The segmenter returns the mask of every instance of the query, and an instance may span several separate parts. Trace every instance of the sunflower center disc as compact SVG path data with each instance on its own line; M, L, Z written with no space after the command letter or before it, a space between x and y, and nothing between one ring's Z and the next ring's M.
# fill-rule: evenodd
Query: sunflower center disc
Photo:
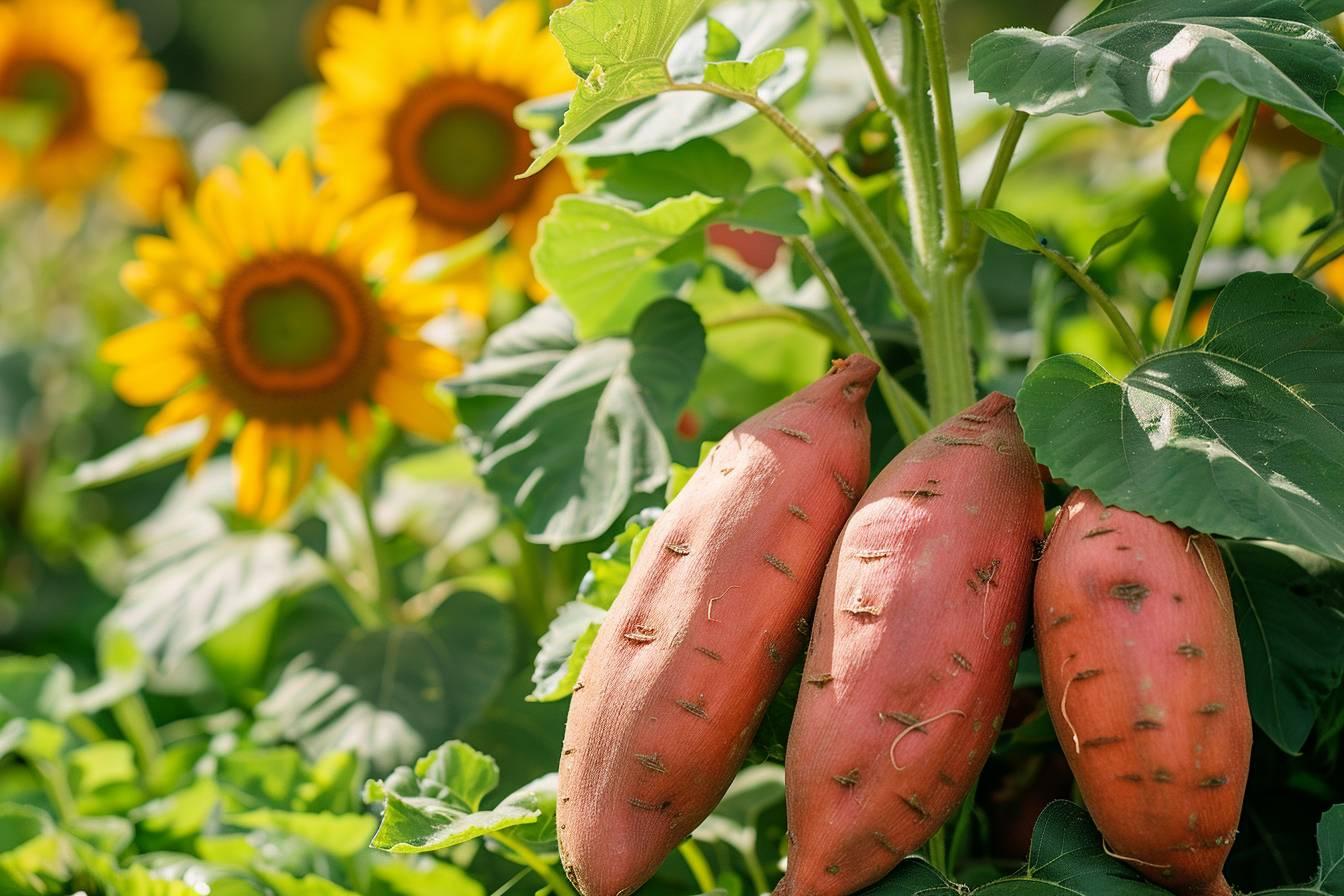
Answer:
M490 225L499 217L516 211L528 202L535 185L533 180L514 180L530 163L532 145L529 135L513 121L513 110L521 98L509 88L468 78L442 77L424 82L409 92L388 128L393 181L397 189L414 195L421 214L448 228L476 229Z
M340 336L340 325L328 298L312 285L301 280L260 289L250 295L243 309L248 344L259 360L268 366L279 368L301 368L310 366L330 356Z
M41 109L50 117L52 135L59 136L74 130L80 122L84 102L82 88L75 76L58 63L34 60L16 62L3 79L0 93Z

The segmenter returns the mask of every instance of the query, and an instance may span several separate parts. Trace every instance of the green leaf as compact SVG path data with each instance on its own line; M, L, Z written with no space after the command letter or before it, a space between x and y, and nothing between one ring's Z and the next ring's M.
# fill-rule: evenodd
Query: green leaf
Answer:
M1086 262L1083 266L1084 270L1091 267L1092 263L1103 253L1127 240L1143 222L1144 218L1138 218L1128 224L1120 226L1105 233L1096 240L1091 249Z
M1304 7L1319 20L1324 20L1332 18L1344 12L1344 0L1302 0Z
M667 270L676 262L658 257L691 233L699 231L699 225L724 204L721 199L694 193L687 196L669 199L641 212L585 196L562 197L541 224L533 259L539 278L553 291L574 318L581 340L627 333L640 313L669 292L644 289L659 272Z
M1337 560L1344 560L1344 391L1344 318L1314 286L1287 275L1253 273L1240 276L1228 285L1215 304L1206 336L1191 346L1148 358L1121 381L1084 356L1050 358L1029 375L1018 399L1018 414L1039 460L1057 476L1096 492L1103 501L1204 532L1239 538L1265 538L1296 545Z
M745 194L752 172L750 164L733 154L716 140L705 137L692 140L676 148L619 157L609 168L602 181L602 192L651 208L666 199L687 196L694 193L716 198L734 198Z
M1292 886L1263 891L1256 896L1344 896L1344 804L1337 804L1322 815L1317 827L1317 838L1320 861L1318 873L1314 881L1302 886Z
M82 463L75 470L71 478L76 488L93 488L129 479L167 466L187 458L205 435L206 425L204 419L178 425L153 436L143 436L132 441L99 459Z
M796 194L784 187L775 186L764 188L748 195L734 208L727 210L719 219L739 228L784 236L803 236L809 234L809 229L802 217L802 202Z
M985 208L967 210L971 222L995 239L1010 246L1029 252L1035 252L1039 250L1038 236L1033 228L1024 221L1010 213L1000 209Z
M968 72L977 89L1004 104L1033 115L1111 113L1131 122L1145 125L1170 117L1205 80L1218 81L1271 105L1314 135L1338 139L1344 132L1337 119L1338 90L1344 70L1344 52L1296 0L1103 0L1093 12L1060 37L1022 28L997 31L978 40L972 49Z
M314 631L306 650L286 666L273 690L257 707L256 737L298 742L309 756L321 757L336 749L354 752L380 772L422 754L430 744L449 738L479 714L506 679L513 663L514 639L511 611L493 598L473 592L457 592L442 603L431 617L418 625L349 634L344 642L332 642L323 631Z
M672 84L667 61L679 36L700 12L705 0L666 0L655 4L640 0L607 0L572 4L551 15L550 29L562 46L572 68L584 79L572 97L556 142L536 158L524 176L535 174L589 127L620 107L655 94Z
M707 16L706 21L706 42L705 53L707 61L714 62L728 60L736 60L741 52L741 42L731 29L712 16Z
M669 92L627 107L592 125L572 146L574 152L587 157L612 156L675 148L692 139L724 132L750 119L755 113L750 107L727 98L700 92ZM741 44L735 60L749 60L766 51L791 43L812 19L812 6L805 0L748 0L714 5L714 20L733 34ZM707 63L729 61L705 55L710 42L708 19L694 23L677 41L666 61L673 82L701 82ZM768 102L777 103L808 74L808 52L800 47L787 47L783 68L759 87L757 93ZM553 100L542 100L525 106L520 113L521 120L540 119L559 112ZM716 41L715 50L725 49L722 41Z
M628 338L609 338L577 346L561 356L552 348L560 311L552 305L537 308L493 337L483 360L446 385L457 397L462 418L482 441L480 470L490 487L522 513L530 540L553 546L593 539L610 529L635 493L651 493L666 482L671 459L666 437L694 385L704 354L704 329L694 311L681 301L661 301L643 311ZM513 403L489 428L485 427L508 397Z
M317 848L332 855L345 858L352 857L366 848L375 828L375 820L368 815L293 812L274 809L260 809L227 816L225 822L236 827L285 834L296 837Z
M1288 554L1263 546L1238 542L1222 543L1232 589L1246 672L1248 696L1254 720L1283 751L1295 754L1300 751L1313 727L1320 704L1344 681L1344 652L1338 648L1344 641L1344 574L1338 568L1309 570Z
M382 884L385 889L379 890L380 896L486 896L486 890L482 884L474 880L462 869L444 862L428 860L420 863L398 860L375 865L372 873L375 880Z
M228 459L210 463L194 480L180 482L153 515L135 530L134 540L145 547L128 568L129 581L122 599L105 622L108 629L128 632L144 655L166 666L178 661L256 609L280 597L301 592L322 581L326 575L319 558L304 548L295 536L279 531L232 532L214 505L232 500L233 472Z
M1339 147L1327 145L1322 153L1319 164L1321 176L1328 194L1333 202L1333 206L1337 214L1344 213L1344 147Z
M34 657L13 655L0 658L0 722L7 722L12 719L41 719L62 721L68 713L74 687L74 674L66 664L55 657Z
M706 83L716 84L745 93L754 93L764 82L782 69L786 61L786 51L781 48L775 48L764 52L749 61L738 61L711 62L706 66L704 77Z
M1162 896L1166 891L1142 879L1133 869L1107 854L1101 837L1083 807L1067 801L1055 801L1046 806L1036 822L1026 866L1015 874L993 881L974 890L975 896L1119 896ZM863 892L867 896L948 896L969 891L951 883L920 857L905 860L885 881Z
M277 896L359 896L355 891L349 890L315 874L308 874L301 878L268 868L262 867L257 870L258 875Z
M650 508L628 521L624 530L602 553L589 553L590 568L581 581L576 599L562 606L541 639L532 677L534 688L528 699L535 702L552 702L566 698L571 694L602 622L629 575L637 548L660 512Z
M384 802L383 817L371 845L395 853L428 852L460 844L494 832L530 823L542 817L540 809L529 805L522 799L505 800L494 810L483 811L479 809L482 798L497 785L498 769L493 759L460 742L452 741L416 761L415 768L401 767L385 780L368 782L365 795L367 802Z

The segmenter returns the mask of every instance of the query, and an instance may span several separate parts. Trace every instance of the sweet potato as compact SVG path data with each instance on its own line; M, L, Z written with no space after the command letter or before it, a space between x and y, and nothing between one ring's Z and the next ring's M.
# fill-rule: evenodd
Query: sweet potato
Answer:
M786 876L775 892L784 896L837 896L852 893L877 880L928 840L968 793L984 765L1005 713L1026 623L1034 554L1042 532L1044 508L1039 474L1008 397L995 393L907 447L875 480L842 533L827 568L799 699L786 751L786 786L790 844Z
M1217 546L1210 539L1129 511L1105 507L1093 493L1078 490L1063 505L1040 565L1035 588L1035 623L1044 687L1054 726L1089 809L1110 850L1151 880L1186 896L1230 894L1221 870L1236 834L1248 774L1252 735L1242 661L1227 578Z
M584 896L625 896L649 879L669 853L711 812L738 770L768 704L805 645L826 559L868 478L870 430L864 404L878 369L874 361L857 355L836 363L823 379L743 423L718 444L653 528L587 659L572 700L560 766L558 817L559 842L565 870Z

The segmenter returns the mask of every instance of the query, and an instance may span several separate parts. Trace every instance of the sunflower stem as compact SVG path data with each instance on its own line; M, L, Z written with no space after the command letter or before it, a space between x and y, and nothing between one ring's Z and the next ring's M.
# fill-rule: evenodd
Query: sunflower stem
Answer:
M1301 279L1309 279L1325 267L1344 256L1344 246L1340 246L1311 263L1302 265L1293 273Z
M1173 304L1171 319L1161 348L1166 351L1174 349L1184 330L1186 319L1201 264L1216 222L1247 146L1255 120L1258 104L1257 99L1248 99L1222 170L1205 206L1179 285Z
M991 170L976 208L987 209L995 207L1029 115L1023 112L1014 112L1004 128ZM987 239L987 232L978 227L973 227L967 237L967 244L963 254L963 260L968 273L978 269Z
M385 547L379 537L372 510L372 487L360 490L359 499L374 562L375 590L378 605L382 608L384 621L393 622L403 622L403 607L398 594L397 583L387 558Z
M700 892L708 894L716 888L716 882L708 862L703 853L693 839L687 839L678 846L678 850L689 868Z
M1092 299L1106 316L1120 337L1127 352L1136 364L1142 362L1148 354L1136 333L1113 300L1098 283L1063 254L1047 246L1041 246L1039 250L1042 255L1054 264Z

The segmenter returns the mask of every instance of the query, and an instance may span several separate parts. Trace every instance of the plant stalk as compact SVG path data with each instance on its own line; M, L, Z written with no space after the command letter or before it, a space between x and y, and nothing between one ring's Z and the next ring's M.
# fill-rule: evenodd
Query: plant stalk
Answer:
M1295 271L1295 275L1303 279L1310 279L1321 270L1344 256L1344 246L1340 246L1311 263L1302 265Z
M1029 115L1023 112L1014 112L1004 128L990 173L977 204L977 209L995 208ZM963 254L966 270L970 272L978 269L987 239L987 233L979 227L973 227L967 237L967 244Z
M1303 254L1293 271L1294 276L1304 277L1304 272L1310 269L1310 262L1313 256L1331 240L1339 231L1343 222L1337 219L1326 226Z
M778 109L755 94L748 93L712 83L679 83L671 86L668 91L691 91L706 92L749 105L765 118L799 149L820 174L828 196L842 211L898 298L916 321L923 320L928 311L928 303L899 248L868 205L836 172L824 154Z
M948 256L955 257L965 237L955 122L952 111L949 72L940 6L938 0L916 0L923 31L925 52L928 61L929 83L933 99L935 131L938 153L938 162L943 192L943 248Z
M1211 234L1247 145L1256 116L1259 101L1248 98L1223 168L1206 204L1174 299L1171 319L1162 345L1163 351L1175 348L1185 327L1185 323L1199 271Z
M550 888L558 896L576 896L575 892L566 879L555 871L554 867L542 860L534 851L512 836L501 832L493 832L489 836L503 846L513 852L519 862L534 871Z
M866 331L835 277L809 240L801 238L791 241L791 246L807 264L822 285L834 310L844 326L848 339L848 350L867 355L880 365L877 384L885 405L892 416L902 440L908 444L927 431L930 425L927 413L917 400L894 379L886 368L871 337Z
M1106 316L1124 343L1127 352L1137 365L1144 360L1147 353L1138 336L1116 304L1100 285L1063 254L1047 246L1041 246L1040 253L1054 264L1083 290L1086 295L1094 301Z
M703 853L693 839L687 839L678 846L678 851L690 869L697 886L702 893L709 893L716 888L716 882L708 862Z
M934 277L936 292L923 349L923 355L930 407L930 419L935 425L949 418L974 403L976 395L971 353L971 335L968 298L964 279L949 261Z
M114 718L126 739L132 745L143 773L148 774L157 762L162 749L158 733L152 718L140 694L134 693L114 703L111 709Z

